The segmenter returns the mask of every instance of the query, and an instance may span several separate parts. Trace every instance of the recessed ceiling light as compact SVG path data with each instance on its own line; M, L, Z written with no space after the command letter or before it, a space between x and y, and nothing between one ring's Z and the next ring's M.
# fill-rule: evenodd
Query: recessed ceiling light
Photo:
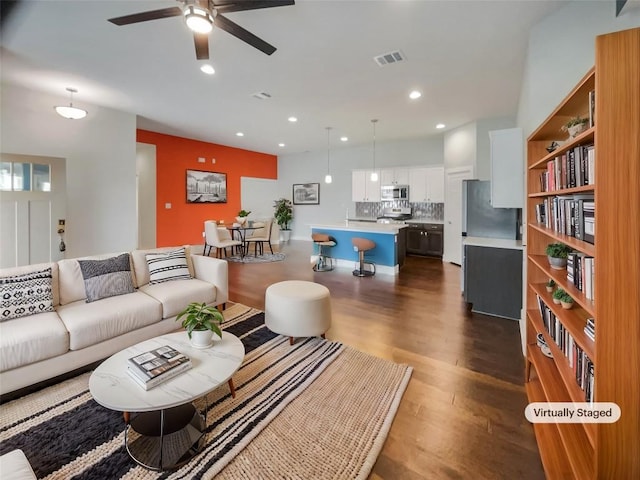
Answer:
M236 136L241 137L245 136L243 135L245 134L241 132L237 132L236 135Z
M413 99L417 99L421 97L422 93L414 89L409 95L410 98Z
M285 147L285 144L283 143L279 143L278 146L281 147Z
M293 116L290 116L288 119L289 122L296 122L298 121L297 117Z
M214 67L208 64L205 64L200 67L201 71L209 75L213 75L215 72L215 71Z
M348 141L348 137L344 136L339 139L343 142L344 142Z
M441 129L445 128L446 125L441 123L437 124L436 127L437 129Z

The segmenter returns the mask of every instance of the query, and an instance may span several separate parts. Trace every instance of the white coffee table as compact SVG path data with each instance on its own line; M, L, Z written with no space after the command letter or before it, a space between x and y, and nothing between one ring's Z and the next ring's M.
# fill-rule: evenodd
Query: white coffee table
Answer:
M185 463L198 453L202 447L205 416L198 412L191 402L205 395L226 382L235 398L235 390L231 377L239 368L244 358L244 346L238 338L227 332L223 332L222 339L215 340L212 348L200 349L192 347L186 333L182 331L153 338L118 352L103 362L92 374L89 381L89 389L95 401L106 408L123 412L125 420L125 446L131 457L140 465L153 470L162 471L176 468ZM190 357L193 365L191 369L147 391L132 380L127 372L127 358L167 345Z

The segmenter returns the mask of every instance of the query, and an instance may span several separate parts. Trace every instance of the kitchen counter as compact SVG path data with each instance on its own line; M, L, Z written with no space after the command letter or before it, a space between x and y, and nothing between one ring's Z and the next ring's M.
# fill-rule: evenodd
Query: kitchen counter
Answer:
M505 239L492 238L484 237L463 237L463 245L486 247L497 248L512 249L523 250L524 248L521 240Z
M408 224L431 224L444 225L444 221L442 220L438 220L426 218L417 218L413 218L405 221Z
M385 224L366 221L351 221L339 223L316 224L311 225L312 230L328 229L333 230L360 232L365 232L396 235L400 229L406 228L407 224Z

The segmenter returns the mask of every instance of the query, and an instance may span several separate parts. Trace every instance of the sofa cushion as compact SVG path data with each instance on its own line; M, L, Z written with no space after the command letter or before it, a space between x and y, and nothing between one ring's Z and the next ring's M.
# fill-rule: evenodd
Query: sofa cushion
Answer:
M51 268L52 280L52 285L53 307L59 305L59 290L58 286L59 282L59 271L57 263L53 262L54 263L44 263L0 269L0 277L5 277L21 275L29 273L36 272Z
M70 334L69 345L70 350L77 350L160 321L162 317L162 306L159 301L141 292L137 292L113 297L104 298L97 302L87 303L83 301L78 301L60 306L57 311L59 315Z
M140 287L140 291L158 300L162 305L162 319L173 317L186 308L188 304L192 302L205 303L209 304L215 301L217 294L216 287L210 283L196 279L180 281L155 284L150 284Z
M125 253L116 257L100 260L78 260L84 280L87 302L92 302L104 298L121 295L135 292L131 275L130 260L129 254Z
M80 300L86 300L86 293L83 275L78 260L102 260L116 256L121 255L122 252L109 254L83 257L75 259L64 259L57 262L59 270L59 286L60 304L65 305ZM135 279L132 279L134 287L135 287Z
M149 284L155 284L178 280L188 280L192 278L188 268L187 261L185 254L185 247L173 251L161 253L150 253L146 254L146 258L149 271Z
M23 317L40 313L53 311L52 274L52 269L49 267L43 270L19 275L0 277L0 321Z
M0 322L0 372L39 361L67 353L69 347L69 338L67 330L56 312L48 312Z
M0 456L0 470L3 480L37 480L27 458L22 450L16 449Z
M131 256L134 273L134 286L138 288L149 283L149 270L146 258L146 254L163 253L174 251L180 247L173 246L175 247L167 247L144 250L135 250L131 252ZM195 277L189 246L184 246L185 250L185 254L189 271L191 277Z

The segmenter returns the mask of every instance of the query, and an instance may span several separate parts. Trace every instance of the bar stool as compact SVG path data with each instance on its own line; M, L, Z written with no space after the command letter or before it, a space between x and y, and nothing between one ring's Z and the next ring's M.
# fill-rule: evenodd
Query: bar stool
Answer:
M376 243L371 240L363 238L355 237L351 239L355 251L357 251L359 256L359 268L352 272L354 276L362 277L375 275L375 264L371 262L367 262L364 260L365 252L370 250L376 247ZM370 265L371 269L366 269L364 265Z
M325 254L324 247L333 247L337 244L334 238L326 234L318 233L312 233L312 239L314 244L318 246L319 252L318 258L312 269L317 272L332 271L335 267L333 258Z

